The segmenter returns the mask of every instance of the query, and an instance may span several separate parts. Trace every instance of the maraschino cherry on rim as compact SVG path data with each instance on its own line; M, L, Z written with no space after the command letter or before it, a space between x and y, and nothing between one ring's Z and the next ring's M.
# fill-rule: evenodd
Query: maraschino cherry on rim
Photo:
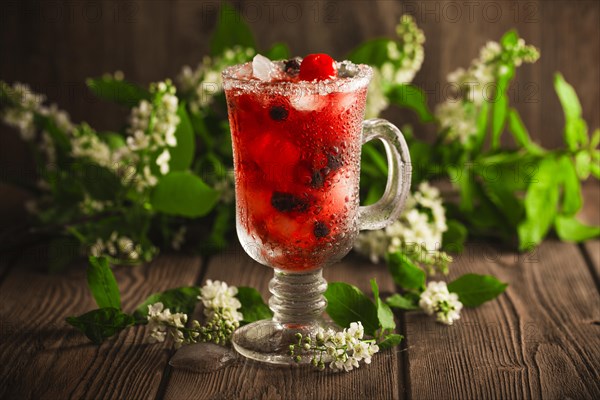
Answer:
M325 53L308 54L302 61L300 67L299 79L305 81L313 81L315 80L320 81L335 78L337 75L337 69L335 60Z

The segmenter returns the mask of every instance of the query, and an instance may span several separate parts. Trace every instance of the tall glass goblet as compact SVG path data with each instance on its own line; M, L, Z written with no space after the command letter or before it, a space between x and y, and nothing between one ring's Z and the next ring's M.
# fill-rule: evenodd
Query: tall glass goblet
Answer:
M251 79L251 64L228 67L223 73L231 129L235 172L237 233L243 248L256 262L274 268L274 277L268 286L272 294L269 305L274 314L273 319L258 321L244 326L235 331L232 340L235 349L246 357L267 363L292 364L288 351L296 333L314 337L319 327L327 324L322 317L327 304L323 294L327 287L321 269L338 261L349 253L360 229L380 229L395 220L403 207L410 188L411 168L407 145L399 129L383 119L363 120L368 86L372 73L371 67L359 65L356 75L325 81L288 81L268 82ZM377 203L365 207L359 206L359 182L361 145L373 139L381 139L387 153L389 175L385 192Z

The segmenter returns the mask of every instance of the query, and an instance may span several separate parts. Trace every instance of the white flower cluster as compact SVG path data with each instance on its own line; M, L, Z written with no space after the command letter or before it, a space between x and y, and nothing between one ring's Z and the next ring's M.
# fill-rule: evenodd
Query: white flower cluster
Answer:
M431 315L435 314L438 322L448 325L452 325L454 321L460 319L460 312L464 305L460 302L457 293L449 293L446 283L442 281L436 282L433 281L428 283L426 290L422 292L420 296L419 307L424 310L426 314Z
M115 231L113 231L108 239L104 240L102 238L98 238L94 244L90 248L89 253L93 256L99 257L102 256L118 257L120 259L130 261L138 261L142 252L141 244L135 244L132 239L127 236L120 235Z
M447 132L446 140L458 140L464 145L477 131L477 108L468 103L466 104L461 101L445 101L437 106L435 114L441 129Z
M237 287L233 286L229 286L224 282L218 280L214 281L209 279L201 289L201 294L199 298L202 302L204 306L204 313L207 318L214 319L217 312L225 319L235 322L240 322L243 318L242 314L238 311L241 307L241 303L237 298Z
M387 45L387 60L378 68L373 68L373 77L369 87L369 94L367 98L366 113L367 118L377 117L381 111L389 106L389 102L385 94L385 88L391 84L406 84L411 82L418 71L419 71L424 60L424 50L423 45L425 38L423 31L418 28L414 19L411 15L403 15L396 27L396 32L399 39L398 42L390 41Z
M315 336L314 340L309 337L304 337L299 333L295 335L299 343L290 345L290 353L298 363L302 357L300 354L308 352L312 356L311 361L312 365L322 370L325 368L325 363L328 362L331 369L340 371L342 370L347 372L359 367L361 361L367 364L371 363L372 356L380 350L374 339L368 340L363 339L364 335L364 329L360 321L351 323L349 328L342 331L337 331L320 327Z
M384 90L385 84L378 68L373 67L373 74L368 89L368 94L365 107L365 119L375 118L379 116L379 114L389 106L389 101Z
M358 252L369 257L374 264L385 258L387 253L410 250L416 257L417 261L430 264L435 262L438 257L448 258L448 256L439 251L442 243L442 235L447 229L445 210L439 190L426 182L422 182L419 186L417 191L409 195L404 209L398 220L382 230L370 231L364 231L360 233L355 244L354 249Z
M173 339L176 347L180 347L184 342L184 334L180 328L184 328L187 321L187 315L183 313L171 313L170 309L164 307L163 302L158 302L148 306L148 327L150 331L150 337L149 339L151 343L160 342L164 342L168 334Z
M235 296L237 292L237 287L229 286L224 282L207 280L205 286L201 288L198 298L204 304L204 313L207 318L206 324L202 325L196 320L192 320L189 328L185 326L187 321L187 315L183 313L173 313L160 302L149 306L148 321L150 332L150 341L155 342L163 342L168 335L172 338L176 348L186 344L201 342L213 342L217 344L225 344L229 341L233 331L239 327L239 322L244 318L238 310L242 305Z
M75 158L85 158L100 166L108 168L114 167L119 160L115 158L115 153L113 153L107 144L100 139L95 131L86 124L83 124L73 130L73 136L71 139L71 155Z
M390 61L385 63L381 67L381 74L386 81L402 84L411 82L423 63L424 59L424 50L423 45L425 38L423 31L419 29L413 17L407 14L402 16L399 23L396 28L396 33L401 42L389 42L387 46L387 53Z
M0 116L7 125L17 128L23 140L30 142L36 140L36 129L35 120L36 116L48 118L56 127L67 135L71 134L74 128L69 116L65 111L61 110L54 104L47 106L43 104L46 99L44 95L33 92L28 85L17 82L10 86L0 81L0 91L6 95L9 104L4 109ZM39 150L46 155L46 160L51 167L56 162L56 151L54 143L49 132L44 129L41 134L41 140L39 143Z
M252 59L256 52L251 48L243 48L235 45L233 48L225 50L221 56L213 58L205 56L195 70L188 66L184 66L178 78L180 90L190 96L189 106L192 113L197 113L204 108L211 104L215 96L221 93L223 89L221 72L225 67L246 62Z
M67 113L58 109L55 104L48 106L42 105L46 99L44 95L33 92L28 85L16 82L10 87L4 83L0 83L0 91L6 95L11 104L3 110L2 116L3 122L18 129L23 140L28 141L34 140L36 131L35 120L36 115L38 115L50 118L57 127L67 133L71 131L73 126Z
M175 94L176 89L169 80L150 85L154 99L152 103L142 99L139 105L131 110L129 121L128 136L126 142L131 161L137 164L137 171L142 173L134 180L138 190L142 191L147 187L152 187L159 181L152 171L151 156L157 154L155 163L162 175L166 174L170 171L169 163L171 156L168 148L177 146L176 130L180 120L177 114L178 104L178 99Z
M473 60L467 69L460 68L448 74L447 80L455 89L456 98L447 100L436 108L436 116L441 128L447 131L446 140L458 139L464 145L470 137L476 133L476 124L477 114L481 105L485 101L493 101L495 97L496 81L499 75L504 72L508 65L520 66L523 62L534 63L539 57L539 51L534 47L526 44L520 37L514 45L502 46L499 42L489 41L480 51L479 57Z

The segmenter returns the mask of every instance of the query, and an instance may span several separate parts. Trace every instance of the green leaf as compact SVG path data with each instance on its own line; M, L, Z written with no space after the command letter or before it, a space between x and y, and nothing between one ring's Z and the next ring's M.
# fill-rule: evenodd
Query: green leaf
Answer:
M210 41L211 55L216 56L221 54L227 49L236 46L240 46L252 48L256 48L254 37L251 30L235 8L228 4L222 1L216 28Z
M502 36L500 43L501 42L502 47L506 48L507 47L513 47L517 44L519 37L517 31L514 29L512 29L508 31Z
M347 56L347 59L355 63L360 64L360 63L369 65L379 67L389 59L388 52L388 44L393 42L392 40L385 38L376 38L362 43Z
M386 299L386 303L391 307L403 310L418 310L419 308L416 297L411 298L407 296L403 296L399 294L394 294Z
M48 133L56 147L64 152L70 152L71 148L71 142L69 138L66 133L59 129L54 120L54 119L48 116L36 115L35 120L37 122L36 125L40 126Z
M328 302L326 311L335 323L344 328L348 328L352 322L361 322L367 334L373 336L379 327L379 323L377 313L377 309L373 302L356 287L347 283L339 282L331 282L324 294Z
M152 294L137 307L134 313L136 321L143 322L147 321L148 311L148 306L160 302L173 313L182 313L189 315L193 312L199 300L200 291L200 287L180 287Z
M114 275L106 257L98 257L90 256L87 271L87 280L89 288L99 308L110 308L121 309L121 302L119 289Z
M580 180L584 180L588 178L592 168L592 160L590 152L587 150L582 150L577 152L575 156L575 167L576 173Z
M151 203L155 210L170 215L177 215L192 218L203 216L209 213L214 207L219 197L219 193L215 190L204 183L201 178L187 171L173 171L160 179L151 196Z
M100 344L106 339L118 333L124 329L134 324L134 318L127 314L116 308L100 308L86 313L77 317L70 317L66 318L66 322L85 334L90 340L96 344Z
M461 223L459 221L451 219L447 221L447 230L443 233L442 244L442 249L445 251L449 251L457 253L461 253L464 249L464 243L468 235L467 228Z
M555 227L557 234L561 240L572 242L580 242L600 236L600 226L590 226L582 223L572 216L557 215L555 222Z
M81 162L79 165L79 175L81 183L89 195L93 198L97 200L114 201L116 194L120 192L122 185L120 179L116 176L114 172L103 166L89 162Z
M395 330L396 326L393 313L388 305L382 301L379 296L379 290L375 277L370 282L374 297L377 310L377 316L379 321L379 325L382 330Z
M485 140L486 134L488 130L489 118L489 112L490 106L488 102L483 102L480 108L479 112L477 116L477 133L474 139L473 151L476 153L479 152Z
M525 198L526 219L518 226L519 242L519 249L524 250L534 247L542 241L552 224L556 215L559 198L559 174L558 165L554 157L542 159L539 165L539 168L533 182L529 186Z
M496 149L500 147L500 138L505 126L506 117L508 113L508 96L506 92L512 75L504 75L499 78L495 100L492 107L492 141L491 145L492 149Z
M256 289L249 287L238 287L238 293L236 296L242 305L240 311L243 315L243 319L242 323L245 324L256 321L271 318L273 314L272 312L264 301L260 293Z
M520 117L518 112L514 108L510 108L508 116L509 129L515 139L516 143L526 149L529 153L537 155L545 153L543 149L531 140L530 136Z
M211 255L223 250L228 246L228 238L227 236L230 231L235 225L235 209L230 205L220 204L222 205L217 206L214 212L216 214L213 221L210 234L207 241L202 241L198 245L199 252L204 255Z
M388 254L388 268L396 284L400 286L401 288L411 290L420 290L424 287L426 276L424 271L416 265L404 254L398 251L398 252Z
M177 114L180 120L175 132L175 136L177 140L177 145L169 149L171 157L169 162L170 170L173 171L187 170L190 166L194 158L195 150L195 137L191 122L185 107L185 104L180 104L177 111Z
M525 213L523 203L518 193L516 194L506 186L501 178L497 180L490 177L482 186L482 188L485 193L486 197L496 208L501 217L505 217L506 221L511 228L516 228L522 220Z
M558 169L560 174L558 178L564 186L563 195L562 214L567 215L575 215L581 208L583 204L583 201L580 182L573 162L567 155L560 157L558 162L559 166Z
M382 350L388 349L396 346L399 345L404 338L403 335L393 333L385 336L384 340L382 342L378 343L378 347Z
M591 137L589 147L590 145L590 149L595 149L600 143L600 128L596 128L598 129L595 129Z
M399 106L411 109L416 112L422 122L430 122L434 120L433 115L429 109L425 93L418 87L408 84L404 84L400 85L393 85L390 89L387 95L390 102Z
M121 134L114 132L101 132L99 135L100 139L110 146L108 147L112 150L118 149L125 146L126 144L125 140Z
M457 294L464 306L469 307L475 307L480 305L495 298L499 295L504 292L508 284L502 282L490 275L466 274L448 284L448 290Z
M457 186L460 192L460 210L467 213L472 211L474 207L475 191L475 183L472 170L468 164L465 163L461 166L448 166L448 173L454 186Z
M370 143L365 143L362 148L363 159L363 163L368 163L371 165L376 167L379 172L379 176L387 180L388 171L387 162L385 157L372 142Z
M560 101L565 117L565 142L570 151L576 150L580 144L587 145L587 127L584 120L581 118L582 108L576 93L573 87L565 81L563 77L560 73L556 73L554 77L554 87Z
M598 160L594 161L593 159L592 162L590 164L590 171L592 175L598 179L600 179L600 161Z
M135 106L142 100L151 100L151 95L147 90L130 82L123 80L118 80L112 77L103 77L99 78L90 78L85 81L88 87L95 95L101 99L117 103L124 106L131 107Z
M264 55L271 60L286 60L290 58L290 52L288 46L284 43L275 43Z

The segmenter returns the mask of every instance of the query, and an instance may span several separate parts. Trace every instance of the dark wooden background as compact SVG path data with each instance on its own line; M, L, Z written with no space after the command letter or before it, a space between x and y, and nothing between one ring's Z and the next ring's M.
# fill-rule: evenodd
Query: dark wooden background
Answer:
M327 52L340 59L363 40L379 36L393 36L396 23L403 12L414 15L427 37L425 63L414 81L429 92L430 107L442 100L446 74L460 66L466 66L486 41L498 39L507 30L515 26L526 41L540 48L542 56L538 64L522 66L512 87L513 104L521 111L533 137L545 146L556 147L562 144L563 116L552 87L552 78L555 71L561 71L581 96L585 118L591 128L600 127L600 2L583 0L480 1L419 1L365 0L327 1L313 0L270 2L248 1L232 2L249 22L263 50L278 40L289 43L293 54L303 55L312 52ZM128 1L110 0L88 1L56 1L4 0L0 6L0 80L30 82L34 89L48 94L49 99L70 112L74 121L87 121L99 130L119 128L125 121L125 110L94 100L83 84L86 77L122 70L128 79L144 84L176 75L184 64L195 66L208 51L208 40L217 20L219 1L173 0ZM15 133L3 126L0 130L0 169L3 174L30 174L31 161L26 148ZM416 120L411 113L391 110L385 116L399 123ZM420 128L416 134L431 135L431 128Z

